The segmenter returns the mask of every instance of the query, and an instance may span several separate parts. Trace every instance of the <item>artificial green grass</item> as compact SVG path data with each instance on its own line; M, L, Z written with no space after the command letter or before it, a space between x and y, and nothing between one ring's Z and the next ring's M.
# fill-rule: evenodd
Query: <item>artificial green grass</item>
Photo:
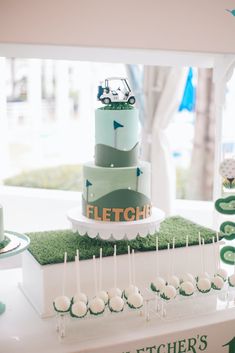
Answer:
M25 172L23 172L15 176L5 179L4 182L5 185L14 186L28 187L37 188L52 189L67 190L82 191L82 165L63 165L54 167L38 169Z
M32 233L27 234L30 238L31 242L28 250L41 265L54 264L63 262L64 252L67 251L67 255L68 261L74 261L76 249L79 249L80 257L81 260L91 259L94 254L98 258L100 246L103 248L103 255L104 257L113 255L114 244L117 244L117 253L118 255L127 253L127 245L130 245L136 251L142 252L155 250L156 239L156 235L149 235L145 238L138 237L134 240L130 241L124 240L114 242L97 239L92 239L87 236L81 236L69 230L59 230L57 231L51 231ZM212 238L217 234L212 230L201 226L183 218L178 216L171 217L162 222L159 234L159 249L166 249L169 242L172 243L173 236L175 239L175 247L181 247L185 246L186 235L189 235L189 245L198 245L198 233L200 232L206 243L212 243Z

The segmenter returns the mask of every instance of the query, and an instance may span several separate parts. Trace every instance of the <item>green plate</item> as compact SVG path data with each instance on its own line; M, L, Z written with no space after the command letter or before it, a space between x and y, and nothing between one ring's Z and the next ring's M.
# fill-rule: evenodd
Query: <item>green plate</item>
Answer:
M234 265L235 263L235 247L231 246L225 246L221 249L220 254L221 260L225 263L229 265Z
M226 221L222 223L220 227L220 231L223 235L225 239L230 241L235 239L235 223L230 221Z
M217 200L216 199L215 206L216 210L220 213L224 214L228 214L233 215L235 214L235 195L232 195L225 198L221 198Z

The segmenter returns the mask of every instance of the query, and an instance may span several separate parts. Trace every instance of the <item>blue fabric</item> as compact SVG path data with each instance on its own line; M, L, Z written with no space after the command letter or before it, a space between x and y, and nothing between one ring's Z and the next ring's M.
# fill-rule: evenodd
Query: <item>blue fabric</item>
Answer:
M184 91L183 96L181 103L179 107L179 111L187 110L190 112L195 111L196 91L195 87L192 82L193 76L193 71L190 67Z

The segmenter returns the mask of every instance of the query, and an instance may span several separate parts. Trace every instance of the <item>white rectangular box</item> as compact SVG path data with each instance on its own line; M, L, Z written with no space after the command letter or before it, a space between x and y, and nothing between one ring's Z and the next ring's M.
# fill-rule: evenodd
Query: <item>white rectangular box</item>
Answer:
M33 306L42 318L52 316L54 312L52 303L54 298L62 294L62 278L63 264L57 264L41 266L27 250L23 255L23 281L21 286L22 290ZM199 246L191 246L189 249L189 263L187 266L187 261L186 248L176 248L174 254L174 274L179 275L186 272L190 272L195 275L202 273L200 251ZM138 252L135 254L136 274L136 285L141 289L149 286L155 275L155 267L156 259L154 250L147 252ZM92 260L84 260L80 262L81 276L81 290L87 294L89 298L93 297L95 293L93 275L93 264ZM118 287L123 290L128 284L128 255L117 256L118 272ZM113 257L103 258L103 289L106 290L114 286L113 273ZM72 297L76 291L75 268L74 262L69 262L67 265L66 295ZM166 278L169 272L169 257L172 259L172 249L169 255L167 250L161 250L159 253L160 275ZM209 274L213 274L215 270L213 252L213 245L205 245L205 266L206 270Z

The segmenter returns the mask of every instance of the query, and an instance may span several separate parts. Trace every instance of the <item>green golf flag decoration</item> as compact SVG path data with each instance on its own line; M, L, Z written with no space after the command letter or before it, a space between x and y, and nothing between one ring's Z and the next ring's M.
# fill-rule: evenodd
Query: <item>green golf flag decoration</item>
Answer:
M224 345L223 346L223 347L228 346L229 348L228 353L234 353L235 351L235 337L234 335L233 339Z
M113 122L114 134L114 147L117 148L117 129L125 126L120 123L114 120Z
M92 184L87 178L86 182L86 186L87 190L86 197L87 202L88 202L89 188Z
M143 175L143 173L139 167L137 167L136 172L136 191L138 191L139 185L139 178L142 173Z

